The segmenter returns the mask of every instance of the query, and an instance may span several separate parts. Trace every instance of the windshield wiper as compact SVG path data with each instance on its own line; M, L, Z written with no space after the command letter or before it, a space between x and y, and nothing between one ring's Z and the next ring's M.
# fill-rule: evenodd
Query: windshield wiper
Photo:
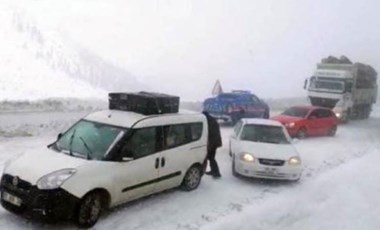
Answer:
M91 150L85 141L82 137L79 137L82 142L84 145L87 151L87 158L88 160L92 159L92 151Z
M75 128L70 138L69 149L69 155L72 156L73 156L72 150L72 146L76 131L76 130Z

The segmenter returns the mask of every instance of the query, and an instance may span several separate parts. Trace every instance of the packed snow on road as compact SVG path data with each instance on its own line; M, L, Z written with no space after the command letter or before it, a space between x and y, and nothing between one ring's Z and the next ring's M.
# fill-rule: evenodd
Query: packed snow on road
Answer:
M176 189L168 191L120 206L107 212L96 225L94 229L244 229L380 229L380 220L376 217L380 213L379 182L380 168L377 164L380 160L380 115L378 107L369 120L353 121L339 127L336 137L325 137L313 138L297 141L295 145L303 161L304 168L301 180L297 183L289 182L267 181L233 177L231 171L231 160L229 154L229 137L232 132L232 127L222 125L223 147L218 150L217 157L223 178L217 180L205 175L199 188L191 192L184 192ZM6 160L27 150L47 145L55 140L57 133L64 130L85 114L84 112L56 113L34 113L0 114L0 164L1 170ZM49 224L32 221L19 217L0 208L0 229L55 229L60 228L75 229L74 225L67 223Z

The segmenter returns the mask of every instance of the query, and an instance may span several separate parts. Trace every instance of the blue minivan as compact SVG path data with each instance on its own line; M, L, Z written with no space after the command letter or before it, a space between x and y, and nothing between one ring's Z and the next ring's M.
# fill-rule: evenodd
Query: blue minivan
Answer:
M225 121L234 124L242 118L269 118L270 114L268 105L264 101L260 99L255 95L248 91L233 91L229 93L222 93L214 97L206 99L203 104L203 110L209 112L211 116L215 117L216 119Z

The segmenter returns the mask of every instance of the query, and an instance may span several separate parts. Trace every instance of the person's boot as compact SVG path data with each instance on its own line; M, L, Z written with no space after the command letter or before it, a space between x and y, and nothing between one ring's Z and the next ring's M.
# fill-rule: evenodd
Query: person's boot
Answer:
M217 174L212 174L213 178L217 179L221 178L221 174L219 173L215 173Z
M207 175L209 175L213 176L214 175L212 171L208 171L204 173Z

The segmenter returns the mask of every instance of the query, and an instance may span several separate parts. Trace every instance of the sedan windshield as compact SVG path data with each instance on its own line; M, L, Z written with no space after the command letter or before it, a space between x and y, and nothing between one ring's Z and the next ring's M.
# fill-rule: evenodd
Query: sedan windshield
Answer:
M84 158L98 160L103 160L110 150L114 145L123 135L127 130L122 128L116 127L110 125L83 120L80 120L63 135L59 139L53 146L56 150L73 156L83 157Z
M282 127L277 126L261 125L251 124L249 125L245 125L242 132L241 136L241 140L247 141L260 142L268 143L283 144L288 144L290 143L285 134Z
M290 108L286 110L282 113L284 115L296 117L300 117L302 118L306 117L309 111L307 108L293 107L291 108Z

